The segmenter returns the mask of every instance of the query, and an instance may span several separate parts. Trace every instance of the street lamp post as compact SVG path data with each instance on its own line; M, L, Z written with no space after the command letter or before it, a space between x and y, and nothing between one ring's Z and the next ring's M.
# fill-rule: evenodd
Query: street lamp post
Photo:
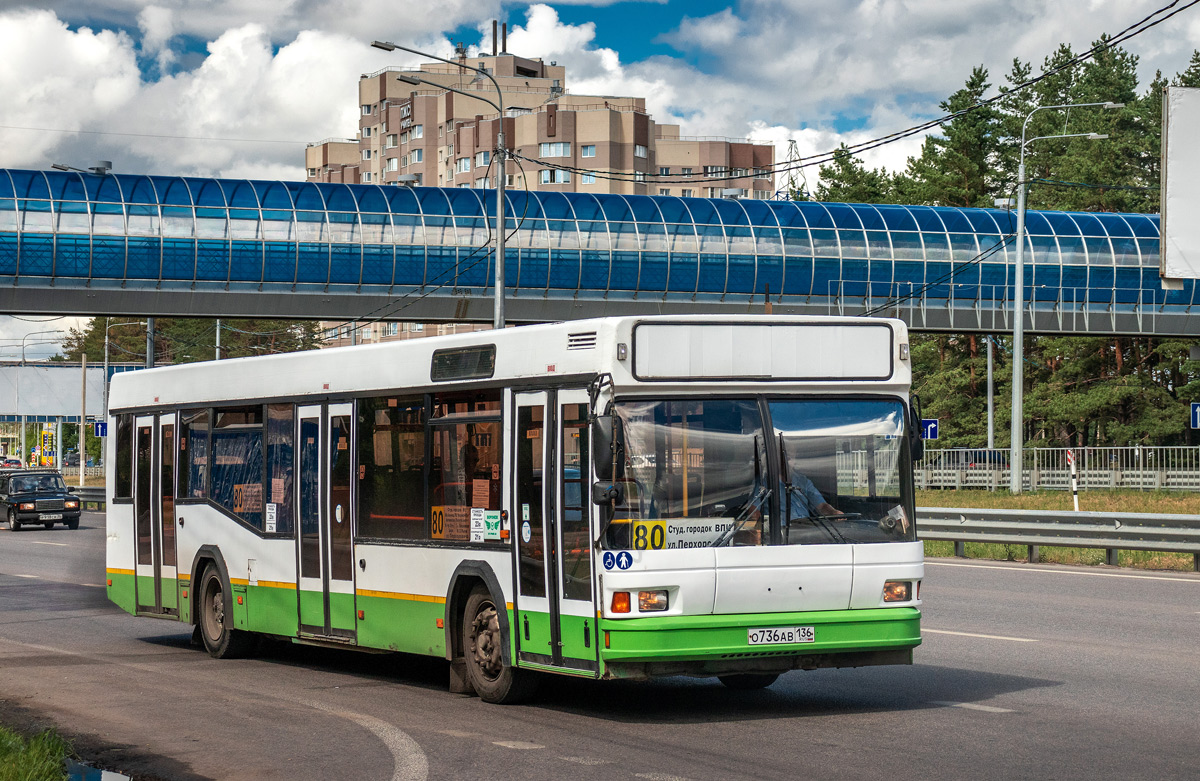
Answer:
M106 322L104 346L104 385L103 408L103 419L107 422L109 386L109 332L112 327L116 327L130 325L143 325L143 321L131 321L119 323L109 323L110 318L106 316Z
M1039 111L1053 109L1064 109L1086 107L1121 108L1125 104L1109 102L1066 104L1037 107L1028 113L1023 124L1018 168L1017 213L1013 311L1014 316L1013 335L1013 349L1010 460L1010 491L1015 494L1021 492L1023 487L1023 392L1024 372L1023 341L1024 292L1023 275L1025 236L1026 187L1025 152L1028 145L1040 140L1079 137L1085 137L1091 140L1104 140L1108 135L1093 133L1079 133L1039 136L1026 140L1027 127L1032 116Z
M24 335L22 339L22 345L21 364L24 365L26 360L25 351L26 344L29 337L34 336L50 334L60 334L65 332L60 329L58 330L49 330L37 332L31 332Z
M497 102L447 86L422 80L418 77L398 74L399 80L412 84L424 83L488 103L498 110L497 153L499 165L496 187L497 194L496 215L496 258L494 278L494 307L493 328L501 329L505 328L504 275L505 241L504 208L505 195L506 161L507 156L503 121L505 112L502 92L496 80L485 70L390 42L374 41L371 46L387 51L401 50L474 71L488 78L492 83L497 93Z

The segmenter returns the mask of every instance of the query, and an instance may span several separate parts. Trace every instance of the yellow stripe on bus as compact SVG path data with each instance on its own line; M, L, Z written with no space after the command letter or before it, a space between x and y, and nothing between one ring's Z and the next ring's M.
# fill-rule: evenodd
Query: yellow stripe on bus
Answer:
M356 589L356 595L361 596L365 596L376 597L443 604L447 601L444 597L425 595L363 589Z
M106 573L112 575L134 575L135 571L131 569L107 568Z

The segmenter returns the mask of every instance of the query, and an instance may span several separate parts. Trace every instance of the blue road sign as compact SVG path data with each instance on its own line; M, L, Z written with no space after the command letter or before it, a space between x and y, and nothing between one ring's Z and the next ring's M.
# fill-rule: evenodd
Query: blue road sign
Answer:
M107 436L107 422L98 422L100 421L94 423L94 436L99 437L103 437Z
M1190 406L1191 408L1191 429L1200 429L1200 402L1192 402Z
M921 424L922 438L928 440L934 440L938 439L938 419L922 419Z

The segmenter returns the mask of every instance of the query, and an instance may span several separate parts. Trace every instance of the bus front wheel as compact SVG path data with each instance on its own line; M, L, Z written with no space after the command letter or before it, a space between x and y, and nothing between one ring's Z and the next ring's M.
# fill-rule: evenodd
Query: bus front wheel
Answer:
M235 658L246 655L253 648L254 635L233 628L232 604L231 593L218 568L210 565L205 570L199 594L198 619L202 640L207 651L213 658Z
M527 671L518 670L505 662L503 648L508 639L501 628L499 608L488 590L477 586L468 597L463 614L463 641L467 678L481 699L489 703L510 704L526 701L536 689L536 679Z

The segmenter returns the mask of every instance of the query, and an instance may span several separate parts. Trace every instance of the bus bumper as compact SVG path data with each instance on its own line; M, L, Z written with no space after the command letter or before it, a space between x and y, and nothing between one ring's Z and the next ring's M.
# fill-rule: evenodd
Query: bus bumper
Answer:
M673 675L710 676L741 673L780 673L790 670L901 664L912 664L913 648L920 644L920 609L912 607L834 611L754 614L686 616L599 621L604 679L645 679L656 676ZM815 638L813 642L775 645L749 645L748 629L813 626Z

